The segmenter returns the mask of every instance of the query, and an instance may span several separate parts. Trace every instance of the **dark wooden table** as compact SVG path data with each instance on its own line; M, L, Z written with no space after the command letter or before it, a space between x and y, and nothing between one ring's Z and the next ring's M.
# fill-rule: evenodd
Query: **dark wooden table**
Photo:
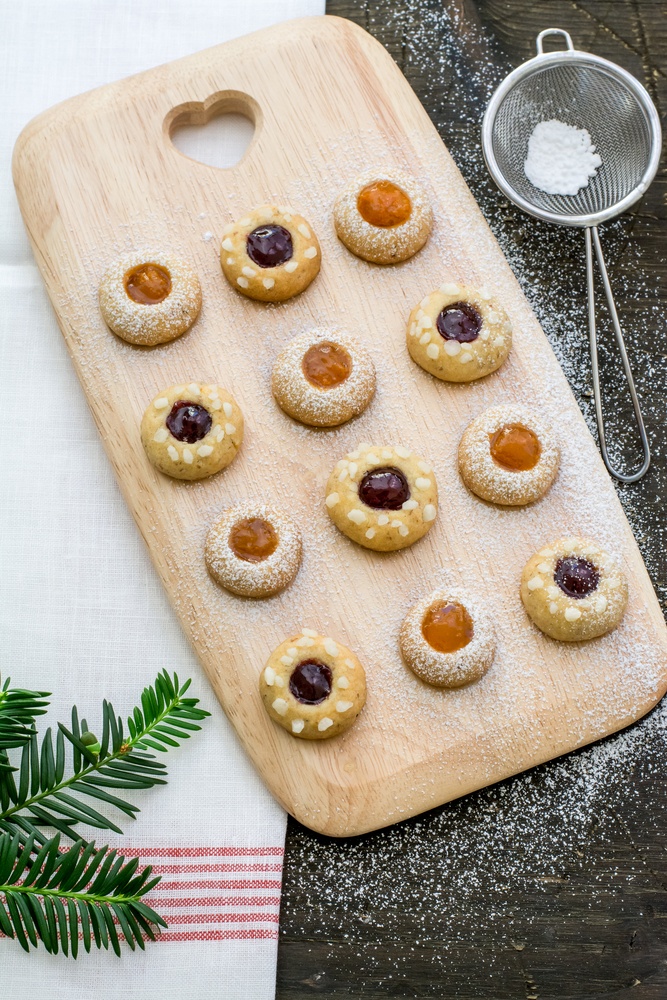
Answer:
M666 1000L667 988L667 707L659 706L644 721L602 743L384 831L347 841L326 840L289 821L278 971L277 1000L410 997L570 1000L594 997ZM584 413L593 428L592 397L586 335L583 234L541 224L520 214L495 190L486 173L479 145L480 118L491 92L507 71L534 54L535 35L546 26L567 28L578 47L605 56L630 70L646 85L663 117L667 104L667 10L664 0L400 0L392 1L330 0L326 10L360 23L387 47L419 96L467 180L561 360ZM618 489L661 599L667 609L665 538L667 330L665 320L667 177L664 160L661 171L643 201L628 215L604 227L603 241L653 446L653 466L641 484ZM613 348L602 351L602 372L616 454L632 460L636 439Z

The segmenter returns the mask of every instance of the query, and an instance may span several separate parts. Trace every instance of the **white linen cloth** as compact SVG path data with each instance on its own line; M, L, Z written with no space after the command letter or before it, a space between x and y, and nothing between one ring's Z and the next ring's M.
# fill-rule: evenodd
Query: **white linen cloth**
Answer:
M12 146L23 125L43 109L78 93L287 18L323 13L324 0L141 0L0 0L0 482L0 672L16 684L54 692L48 721L67 720L73 702L97 731L104 696L125 716L162 667L193 678L192 691L213 714L199 735L164 758L169 770L169 785L133 794L142 811L136 821L123 819L124 838L96 831L98 843L110 843L155 864L164 877L161 886L145 900L168 918L170 929L143 953L82 952L77 962L38 949L27 956L15 942L0 938L0 981L4 995L20 995L27 1000L72 998L163 1000L268 1000L274 996L278 917L285 817L255 774L213 694L172 613L142 541L116 485L32 257L14 195L10 170Z

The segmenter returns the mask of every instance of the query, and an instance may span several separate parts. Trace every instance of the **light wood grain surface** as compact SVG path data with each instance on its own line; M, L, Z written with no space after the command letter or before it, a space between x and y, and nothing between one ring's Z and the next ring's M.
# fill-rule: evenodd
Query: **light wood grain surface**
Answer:
M28 126L15 148L15 182L26 226L60 324L114 469L182 625L194 644L219 699L263 778L279 801L304 824L330 835L356 834L396 821L597 739L643 715L667 688L667 633L650 581L598 453L553 354L463 180L415 96L386 52L358 27L332 17L283 24L82 96L47 112ZM331 525L324 506L324 486L332 465L360 441L406 445L433 463L440 491L440 512L433 530L412 549L385 556L356 548ZM562 534L590 534L621 555L630 582L631 600L622 626L609 637L579 645L557 644L534 630L517 594L521 567L534 550ZM370 696L360 719L345 737L311 744L291 738L266 717L257 692L258 673L271 648L304 626L323 630L353 648L367 668ZM529 509L502 511L467 494L455 468L460 432L482 408L503 401L527 402L553 421L563 448L562 470L549 496ZM416 368L405 350L405 325L411 306L447 278L489 288L510 314L516 334L511 358L499 372L476 384L451 387ZM289 420L272 401L269 382L272 361L286 340L313 325L341 326L365 342L378 368L378 395L362 417L334 431L309 430ZM163 477L147 463L139 438L140 415L154 394L168 384L218 380L234 394L246 416L246 440L234 464L212 480L187 485ZM188 256L200 273L204 294L203 314L190 332L168 346L136 349L112 336L99 315L97 289L103 270L122 252L140 247L168 248ZM272 200L291 205L310 220L323 246L323 272L302 296L278 307L252 303L229 288L221 275L217 256L222 228L254 206ZM487 677L468 689L446 693L422 686L402 665L397 646L398 627L411 602L442 583L467 589L487 605L497 624L499 653ZM205 532L219 509L245 498L273 502L290 509L304 530L305 562L292 588L266 602L243 601L219 589L207 576L202 555ZM355 173L375 164L410 170L432 194L436 220L433 237L421 253L403 265L382 269L353 258L335 238L330 213L336 191ZM175 122L205 119L223 110L243 111L256 122L255 137L240 165L223 171L191 161L174 148L168 135Z

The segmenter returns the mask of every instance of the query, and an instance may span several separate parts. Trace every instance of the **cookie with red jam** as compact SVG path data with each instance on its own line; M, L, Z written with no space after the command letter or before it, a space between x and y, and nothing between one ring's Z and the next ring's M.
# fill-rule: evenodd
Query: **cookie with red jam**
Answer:
M196 480L213 475L231 463L240 448L243 437L244 422L240 408L232 396L222 387L216 384L193 383L170 386L158 394L145 410L141 426L141 439L148 458L159 471L174 478L185 480Z
M433 471L429 463L405 447L374 446L361 443L356 449L338 462L328 480L325 501L328 513L337 528L351 539L364 547L378 551L392 551L408 547L425 535L434 523L437 512L437 487Z
M284 301L304 291L319 273L321 261L321 252L319 243L311 225L304 217L287 207L272 204L256 208L224 230L220 254L221 267L224 275L234 289L252 299L268 302Z
M270 717L292 735L302 739L320 740L339 735L352 726L364 706L366 698L366 681L364 668L354 653L337 641L305 627L300 633L282 642L271 654L260 675L259 684L261 698Z
M412 310L408 322L406 337L407 348L413 360L425 370L439 379L452 382L469 382L483 377L498 369L508 357L512 343L512 328L509 318L503 308L493 300L489 291L484 288L477 290L471 287L449 282L427 296Z
M608 553L593 540L581 537L571 537L558 540L539 550L528 562L523 570L520 593L525 609L536 626L549 637L564 641L580 641L601 636L615 629L621 621L627 605L628 591L626 579L617 559Z

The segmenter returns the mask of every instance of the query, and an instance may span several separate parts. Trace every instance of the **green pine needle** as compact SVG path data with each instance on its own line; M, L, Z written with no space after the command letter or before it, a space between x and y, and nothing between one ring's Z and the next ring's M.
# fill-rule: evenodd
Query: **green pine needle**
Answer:
M49 953L55 954L59 951L77 958L80 934L87 953L93 944L98 948L111 946L118 957L121 952L121 936L133 951L138 946L144 950L144 935L154 941L160 927L168 926L163 918L142 901L142 897L160 881L159 877L151 878L151 866L139 870L139 858L125 864L125 857L106 847L96 849L94 842L86 844L79 840L65 850L60 851L60 834L45 841L39 848L31 835L24 844L18 834L0 833L0 932L17 941L26 952L41 941Z
M73 840L83 840L74 828L81 823L103 830L123 831L107 813L108 808L134 819L140 808L125 800L126 791L143 789L166 783L166 767L152 751L165 752L179 744L201 728L197 723L211 714L197 707L198 699L185 697L191 681L179 685L178 676L163 671L142 694L140 707L135 707L127 721L128 734L124 733L123 722L108 701L103 702L101 735L99 739L89 731L85 719L80 720L76 705L72 710L71 729L60 723L54 740L51 728L47 729L40 743L36 732L32 731L24 744L18 769L0 767L0 833L16 834L24 844L30 837L40 847L48 843L42 827L50 827ZM102 806L104 813L89 802L90 798Z
M10 688L10 677L0 687L0 752L22 746L28 742L34 730L34 721L37 716L45 714L48 704L49 693L14 688ZM8 761L6 753L0 753L0 770L9 769Z

